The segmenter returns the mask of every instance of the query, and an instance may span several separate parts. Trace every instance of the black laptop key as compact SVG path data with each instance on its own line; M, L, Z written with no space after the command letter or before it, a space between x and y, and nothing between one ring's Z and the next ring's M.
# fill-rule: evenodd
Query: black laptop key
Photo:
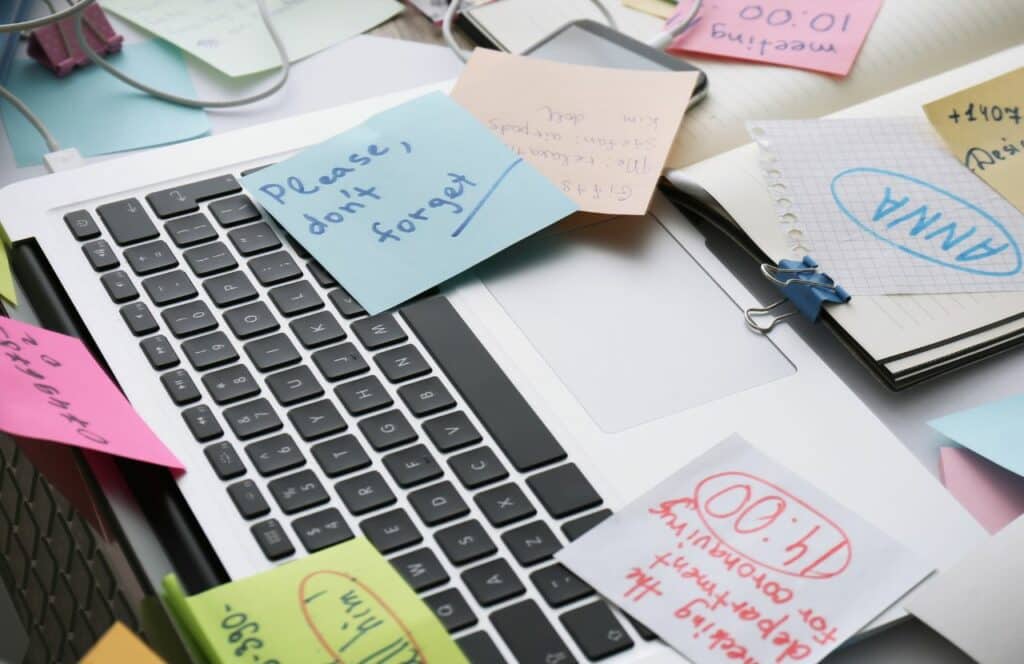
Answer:
M361 522L360 527L363 533L381 554L385 554L422 542L422 537L405 511L401 509L396 509L391 511L372 517Z
M68 213L64 215L64 221L76 240L82 241L92 239L99 236L100 231L95 221L90 213L85 210L79 210Z
M128 248L124 252L125 259L136 275L142 276L161 271L178 265L177 259L171 251L169 246L163 240L159 240Z
M179 369L166 373L161 376L161 381L173 402L178 405L184 405L198 400L202 396L191 377L186 371Z
M261 223L245 226L228 232L228 238L241 256L249 256L282 247L280 240L267 223Z
M336 394L350 414L359 415L390 406L393 402L390 396L376 376L369 376L344 383L335 388Z
M390 562L412 589L417 592L422 592L443 584L450 579L434 553L428 548L422 548L392 559Z
M525 593L525 588L519 580L509 564L504 560L499 558L487 562L463 572L461 576L463 581L480 604L486 607Z
M255 340L245 344L244 350L259 371L269 371L295 363L301 359L295 347L287 336L283 333L279 333Z
M246 446L245 450L256 469L262 476L269 476L304 465L305 457L293 439L287 434L279 434Z
M456 411L425 421L423 427L428 436L440 452L448 452L474 444L482 440L482 436L466 415L460 411Z
M260 211L248 196L243 194L214 202L209 205L209 211L222 226L228 227L261 219Z
M101 282L114 303L122 303L134 300L138 298L138 292L127 273L121 270L104 274L101 278Z
M352 323L351 329L356 336L367 349L373 350L405 341L408 336L398 323L394 315L390 313L382 313Z
M294 554L294 548L290 542L284 530L276 519L271 519L252 526L251 530L265 556L270 560L277 560Z
M204 214L199 213L167 222L164 228L177 247L186 248L214 239L218 237L217 231Z
M482 446L455 456L449 459L449 464L456 476L467 489L472 489L507 478L509 474L492 449L487 446Z
M159 329L159 325L147 306L141 302L136 302L121 307L120 314L132 333L137 336L148 334L154 332Z
M216 403L225 404L260 394L260 387L245 365L238 364L206 374L202 379L204 385Z
M589 482L575 464L569 463L532 476L528 479L527 483L553 518L560 518L568 516L601 504L602 500Z
M498 527L533 516L536 512L521 489L515 483L509 483L480 493L474 497L476 503L492 525Z
M408 447L384 457L383 462L388 471L397 484L403 488L413 487L440 477L443 473L442 469L436 462L425 445L420 444Z
M332 381L343 379L363 373L370 368L354 345L350 343L344 343L336 346L329 347L313 353L312 359L326 380Z
M328 294L329 299L334 307L335 307L342 317L347 319L363 315L365 311L361 305L353 299L351 295L344 289L340 288L332 291Z
M424 602L433 611L447 631L451 633L476 624L478 620L473 611L457 589L452 588L424 598Z
M276 414L272 405L265 399L256 399L256 400L225 409L223 415L229 426L236 436L241 439L246 439L281 429L283 424Z
M132 244L157 237L158 231L140 202L136 198L132 198L101 205L97 208L97 212L105 226L116 243L121 246Z
M397 410L391 410L359 421L359 427L373 448L379 451L389 449L416 440L418 436L416 432L402 413Z
M269 286L301 276L301 270L289 254L283 251L273 253L261 256L253 259L248 262L249 269L260 283L265 286Z
M577 661L552 626L536 602L532 600L525 600L491 613L491 621L517 662L575 664Z
M332 342L344 340L346 334L332 314L327 311L321 311L290 322L290 328L302 345L307 348L316 348Z
M278 329L280 326L276 318L272 313L267 305L262 302L258 302L228 310L224 315L225 320L232 331L240 340Z
M163 370L177 365L180 361L173 347L164 335L155 335L155 336L147 338L140 342L140 347L152 367L157 370Z
M268 293L272 302L283 316L290 316L308 312L323 307L323 302L311 284L305 281L298 281L271 289Z
M338 284L330 274L316 260L312 260L307 263L307 266L311 274L320 286L324 288L329 288L336 287Z
M116 254L105 240L99 239L87 243L82 246L82 250L91 266L95 271L104 271L119 266L120 262Z
M206 279L203 283L203 287L218 307L225 307L237 304L256 298L258 294L247 276L242 271L234 271L223 275Z
M354 537L352 530L345 522L340 512L334 508L329 508L297 519L291 524L307 552L312 553L346 541Z
M561 615L560 620L580 648L591 661L597 661L633 647L634 643L632 639L604 601L599 601L572 610Z
M635 619L628 614L624 614L629 623L632 625L642 639L646 641L651 641L658 638L657 634Z
M294 238L282 227L271 219L278 231L285 239L288 244L299 258L305 260L310 258L310 254L303 245Z
M227 488L229 496L244 519L250 519L262 516L270 512L270 508L254 481L246 479L231 485Z
M314 472L308 469L273 480L268 483L268 488L284 514L291 514L327 502L329 497Z
M373 357L375 361L389 381L396 383L429 373L431 368L418 349L410 345L406 345L379 353Z
M547 603L552 607L556 608L593 594L595 590L561 564L557 563L533 572L530 576L531 580Z
M414 509L423 521L430 526L436 525L459 518L469 513L468 507L451 482L446 481L420 489L409 494L409 500Z
M233 175L224 175L196 182L179 185L175 187L151 193L147 196L147 200L159 217L164 218L192 211L198 209L197 203L206 200L239 192L241 187Z
M486 632L480 631L468 635L455 640L470 664L507 664L505 660L491 638Z
M304 441L309 441L346 430L347 425L336 408L330 400L324 399L288 411L288 417Z
M502 539L519 564L523 566L528 566L540 561L551 558L562 546L547 524L541 521L535 521L525 525L517 527L504 533Z
M208 331L216 328L218 324L216 319L204 301L194 301L163 310L161 315L175 337L180 338Z
M211 443L211 444L204 448L204 452L215 472L221 480L226 480L243 475L246 471L245 466L230 443L226 442Z
M418 416L426 416L455 406L455 400L442 383L437 377L429 377L399 388L398 394L413 413Z
M561 527L562 531L570 541L574 541L612 515L612 511L608 509L602 509L590 514L586 515L565 523Z
M357 515L362 514L395 503L396 499L393 493L378 471L372 471L341 481L335 485L335 489L350 512Z
M183 253L184 259L196 276L201 278L236 268L238 264L231 252L222 242L214 242L189 249Z
M447 528L437 532L434 537L440 547L452 564L461 565L491 555L497 550L493 541L478 521L471 520Z
M209 334L193 338L182 343L182 349L189 361L195 369L201 371L237 360L238 356L226 335L221 332L214 332Z
M334 477L363 468L370 465L370 460L354 435L349 434L314 445L311 450L315 459L325 474L329 477Z
M280 404L286 406L308 399L323 395L324 391L310 369L304 366L299 366L268 376L266 380L268 386Z
M566 453L445 297L435 296L418 301L403 308L401 314L429 351L517 470L526 471L566 458Z
M216 418L209 407L202 404L182 410L182 416L193 436L200 442L205 442L212 440L221 436L223 432Z

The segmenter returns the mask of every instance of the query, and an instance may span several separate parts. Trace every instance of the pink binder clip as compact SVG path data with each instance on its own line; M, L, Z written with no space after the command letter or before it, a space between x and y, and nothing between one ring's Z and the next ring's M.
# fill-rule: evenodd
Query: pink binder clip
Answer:
M28 48L28 54L60 77L68 75L77 67L86 66L89 62L88 57L79 46L74 27L75 17L69 17L58 22L41 27L31 33ZM83 25L85 37L90 47L99 54L106 55L120 51L124 37L115 33L105 14L98 4L92 4L83 11Z

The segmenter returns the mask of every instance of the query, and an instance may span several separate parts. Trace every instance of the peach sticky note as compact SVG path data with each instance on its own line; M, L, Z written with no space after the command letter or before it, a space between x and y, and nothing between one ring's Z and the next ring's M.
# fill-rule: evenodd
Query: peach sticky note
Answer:
M968 449L953 447L941 447L940 452L940 464L943 484L974 518L991 533L995 533L1024 513L1024 478L1003 468Z
M159 657L137 636L120 622L115 622L94 646L86 654L79 664L121 664L125 663L140 664L163 664L163 660Z
M0 407L0 429L12 435L61 443L183 470L182 465L149 428L79 340L5 317L0 317Z
M1024 189L1020 186L1024 178L1024 125L1021 120L1024 106L1024 67L971 87L925 105L924 109L929 120L956 157L1019 210L1024 212Z
M638 71L569 65L477 48L457 82L451 96L493 132L500 139L555 184L585 212L634 215L645 214L698 77L695 72Z
M774 64L844 76L848 74L873 23L883 0L845 0L841 2L823 2L819 0L771 0L759 3L751 3L744 0L706 0L695 18L695 23L670 45L670 52L699 53ZM690 10L693 0L680 0L675 16L685 16Z

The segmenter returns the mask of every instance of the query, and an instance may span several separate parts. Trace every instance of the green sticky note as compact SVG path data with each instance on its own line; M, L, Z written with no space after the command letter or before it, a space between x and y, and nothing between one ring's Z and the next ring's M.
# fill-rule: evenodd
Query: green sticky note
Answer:
M448 664L469 663L434 614L366 539L357 538L254 576L240 580L188 597L173 574L164 579L165 597L182 624L198 642L209 660L216 664L277 664L313 662L433 662Z
M17 304L16 296L8 253L11 243L1 224L0 227L0 297L7 301L13 305Z

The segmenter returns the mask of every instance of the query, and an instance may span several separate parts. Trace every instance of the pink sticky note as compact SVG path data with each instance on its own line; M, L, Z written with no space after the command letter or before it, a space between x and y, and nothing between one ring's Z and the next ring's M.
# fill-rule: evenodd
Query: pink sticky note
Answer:
M991 533L995 533L1024 513L1024 478L1013 473L967 449L943 446L940 450L940 468L944 485L972 516Z
M882 0L845 0L841 3L821 0L770 0L753 4L747 0L706 0L697 15L695 24L674 41L669 48L670 52L700 53L782 65L844 76L848 74L880 8ZM693 0L680 0L678 9L669 23L690 10Z
M182 464L153 433L79 340L0 316L0 429L13 435L62 443L182 470Z

